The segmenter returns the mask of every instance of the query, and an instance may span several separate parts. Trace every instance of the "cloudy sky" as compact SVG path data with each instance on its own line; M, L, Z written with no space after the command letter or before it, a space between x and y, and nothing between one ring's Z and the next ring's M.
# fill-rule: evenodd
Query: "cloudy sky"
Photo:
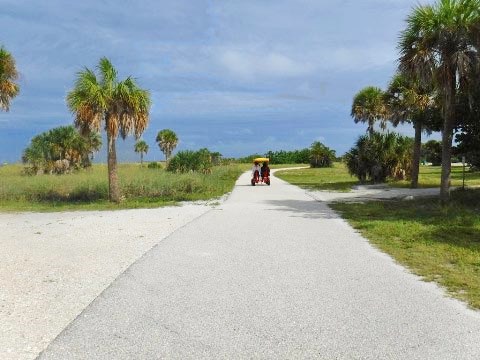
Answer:
M157 131L168 127L180 135L179 149L196 149L205 147L228 156L239 156L271 150L303 148L318 139L341 154L348 150L365 127L354 124L349 114L352 98L356 91L367 85L386 86L396 67L396 42L407 15L418 0L126 0L122 1L104 0L66 1L0 0L0 42L15 56L20 74L21 94L14 100L9 113L0 112L0 161L17 162L32 136L54 127L73 123L65 104L65 95L72 87L76 72L85 67L94 68L102 56L108 57L117 68L121 78L131 75L136 78L141 86L151 91L153 103L150 124L143 137L150 145L149 159L160 159L161 155L154 141ZM119 146L120 162L135 159L132 139ZM400 130L410 135L410 129L406 127Z

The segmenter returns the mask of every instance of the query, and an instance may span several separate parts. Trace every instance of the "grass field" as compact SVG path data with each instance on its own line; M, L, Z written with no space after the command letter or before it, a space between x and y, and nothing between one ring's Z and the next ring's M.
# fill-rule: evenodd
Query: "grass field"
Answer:
M452 193L452 203L443 209L437 199L429 198L406 202L397 200L377 202L357 203L338 203L331 206L336 210L377 247L428 281L434 281L445 287L451 295L465 301L473 307L480 310L480 189L463 191L459 190Z
M350 191L352 186L359 183L357 178L350 176L346 167L343 163L334 163L334 167L330 168L326 168L291 170L282 171L275 173L278 177L293 184L304 188L316 190L325 190L346 192ZM440 187L440 180L441 168L437 166L420 166L419 187L423 188ZM465 176L465 186L480 186L480 172L471 172L467 169ZM462 167L452 167L452 186L462 186ZM393 187L410 187L410 181L390 181L389 185Z
M423 188L440 187L441 166L420 166L419 183L419 187ZM465 174L465 186L476 186L480 185L480 172L471 172L467 167ZM453 166L451 174L451 185L457 187L462 186L462 174L463 170L461 166ZM410 181L398 181L396 182L390 182L389 184L394 187L410 187Z
M333 168L318 168L312 169L312 168L293 170L278 171L275 175L280 178L290 183L304 188L316 190L324 190L341 191L343 192L350 191L352 186L358 183L358 180L350 175L343 163L334 163Z
M106 165L95 164L92 168L65 175L48 175L30 176L22 175L22 165L9 165L0 167L0 211L52 211L75 210L101 210L125 208L136 208L157 207L187 200L206 200L221 196L231 191L237 178L246 168L241 165L234 165L214 167L212 174L206 175L196 173L182 174L173 174L160 169L149 169L138 164L119 164L119 178L124 199L120 205L113 204L108 201L108 181Z

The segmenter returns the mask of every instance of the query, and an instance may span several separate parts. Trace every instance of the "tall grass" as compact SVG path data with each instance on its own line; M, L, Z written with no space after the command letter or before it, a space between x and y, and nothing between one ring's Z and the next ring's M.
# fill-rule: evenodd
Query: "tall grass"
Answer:
M214 167L212 173L207 175L199 173L175 174L169 173L161 169L149 169L138 164L119 164L119 177L123 200L122 204L116 205L108 203L108 181L106 165L98 164L87 170L82 170L75 173L63 175L50 175L28 176L22 174L22 165L11 165L0 167L0 210L34 210L77 209L109 209L113 208L150 207L173 203L186 200L202 200L214 198L231 191L236 180L243 170L240 166L234 165Z

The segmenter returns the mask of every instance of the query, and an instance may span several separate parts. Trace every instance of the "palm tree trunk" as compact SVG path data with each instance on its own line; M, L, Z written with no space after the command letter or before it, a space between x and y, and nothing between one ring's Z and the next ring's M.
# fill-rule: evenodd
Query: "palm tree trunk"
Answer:
M448 76L445 97L445 110L444 127L442 137L442 167L441 174L440 197L441 203L444 205L450 200L450 187L451 165L452 139L453 140L454 117L455 83L455 72L451 72Z
M411 188L417 188L418 186L419 171L421 151L422 129L421 122L415 122L414 124L415 132L415 136L413 152L413 161L411 175Z
M143 166L143 154L141 151L141 166Z
M120 203L120 191L118 182L117 167L116 150L115 143L115 139L107 130L107 134L108 150L107 149L108 157L108 166L109 188L109 200L116 203Z

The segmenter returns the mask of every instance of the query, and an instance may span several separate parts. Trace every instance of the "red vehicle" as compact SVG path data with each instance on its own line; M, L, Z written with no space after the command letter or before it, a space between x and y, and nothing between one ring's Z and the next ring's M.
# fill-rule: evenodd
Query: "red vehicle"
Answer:
M267 158L258 158L254 159L254 164L257 165L262 161L264 165L260 170L256 170L253 172L253 176L251 180L251 185L254 186L257 184L261 184L261 183L265 184L269 186L270 184L270 170L268 166L269 159ZM266 164L266 169L265 167Z

